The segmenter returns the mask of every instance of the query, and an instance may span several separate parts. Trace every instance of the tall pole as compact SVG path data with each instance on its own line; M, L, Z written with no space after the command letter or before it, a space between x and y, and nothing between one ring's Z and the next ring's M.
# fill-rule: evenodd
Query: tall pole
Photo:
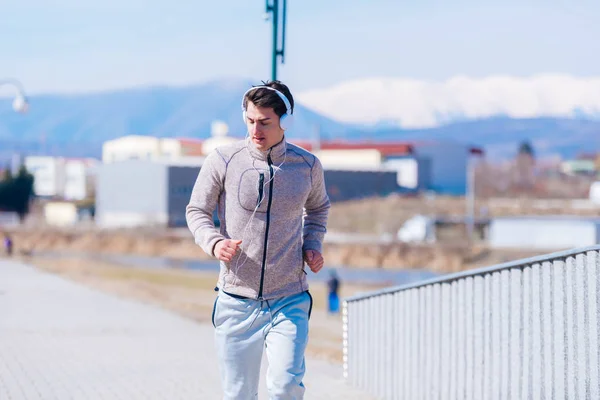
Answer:
M272 79L273 81L277 79L277 66L278 48L277 50L278 44L278 19L279 15L278 10L279 7L278 0L273 0L273 7L272 12L273 16L272 39Z
M266 0L266 11L267 19L271 17L273 26L272 29L272 63L271 67L272 69L271 80L277 80L277 69L278 57L281 57L281 63L284 63L285 40L286 26L286 17L287 0L281 0L282 3L281 40L280 44L279 30L280 16L279 10L280 6L280 0ZM273 14L269 17L269 13Z

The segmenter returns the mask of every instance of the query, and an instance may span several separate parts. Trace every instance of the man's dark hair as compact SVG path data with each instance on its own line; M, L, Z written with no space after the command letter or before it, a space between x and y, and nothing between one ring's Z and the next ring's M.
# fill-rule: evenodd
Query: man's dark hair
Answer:
M247 102L249 101L258 107L272 108L279 117L286 113L286 107L284 102L274 91L267 89L254 86L257 88L248 92L243 100L244 109L247 109ZM293 114L294 106L294 101L290 91L286 85L277 80L274 81L266 82L259 86L267 86L277 90L285 95L291 106L291 111Z

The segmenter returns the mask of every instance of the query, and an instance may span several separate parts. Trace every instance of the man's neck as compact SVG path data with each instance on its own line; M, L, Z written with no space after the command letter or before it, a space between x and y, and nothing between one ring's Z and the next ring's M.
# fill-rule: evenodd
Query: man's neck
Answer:
M268 156L271 156L273 162L283 157L285 153L285 141L286 139L284 135L281 140L277 143L269 148L265 150L258 149L254 143L249 137L247 140L247 145L251 153L255 158L259 159L266 160Z

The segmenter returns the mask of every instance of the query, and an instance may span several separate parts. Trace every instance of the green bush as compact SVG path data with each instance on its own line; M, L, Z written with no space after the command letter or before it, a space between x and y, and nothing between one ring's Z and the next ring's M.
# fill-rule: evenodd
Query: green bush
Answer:
M23 165L19 170L16 176L12 175L9 170L5 175L3 180L0 183L0 209L6 211L12 211L17 212L22 221L29 211L30 202L34 194L33 187L34 179L33 175L28 172Z

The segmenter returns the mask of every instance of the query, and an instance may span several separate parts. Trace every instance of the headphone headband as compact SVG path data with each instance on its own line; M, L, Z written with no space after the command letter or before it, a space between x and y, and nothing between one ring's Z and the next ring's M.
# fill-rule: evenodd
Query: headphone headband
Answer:
M247 90L242 97L242 104L241 106L243 111L246 111L246 108L244 106L244 101L248 93L256 89L263 88L270 90L276 93L278 96L284 103L286 107L286 114L289 116L293 114L293 112L290 101L289 100L284 94L276 89L273 88L268 86L256 86Z

